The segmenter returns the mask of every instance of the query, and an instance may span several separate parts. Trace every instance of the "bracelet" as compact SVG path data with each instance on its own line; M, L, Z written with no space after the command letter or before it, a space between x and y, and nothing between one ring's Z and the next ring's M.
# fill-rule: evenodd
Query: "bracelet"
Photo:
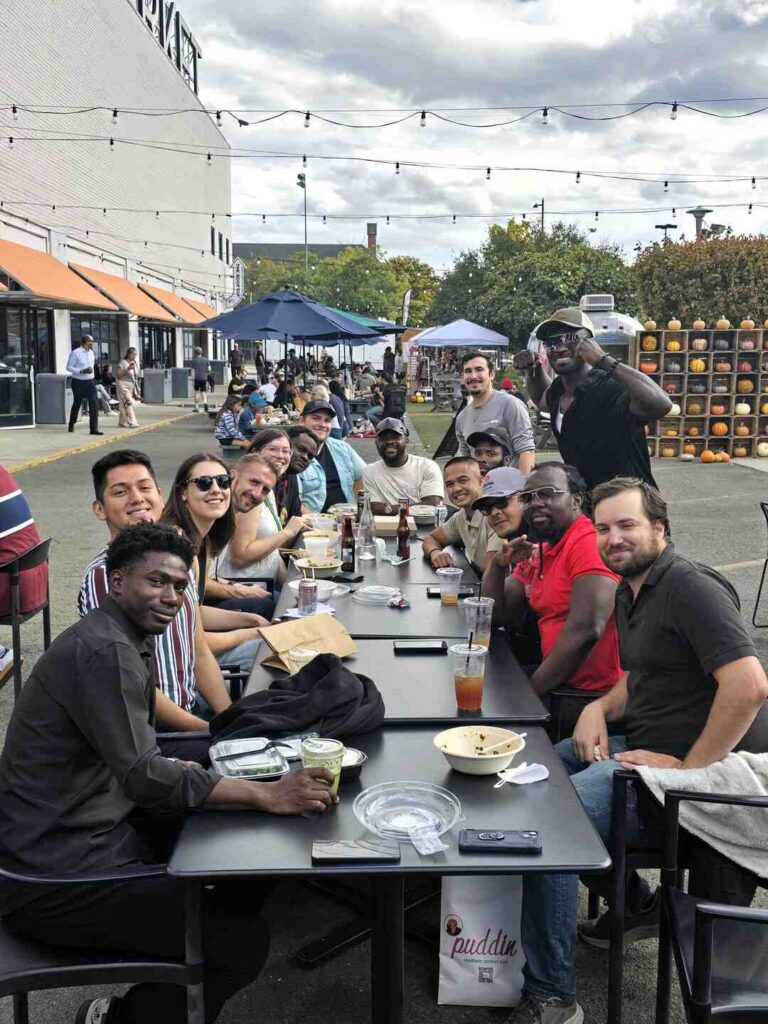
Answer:
M595 365L599 369L603 369L603 365L607 359L611 361L611 363L607 369L602 370L604 371L608 377L612 376L616 369L623 361L619 358L617 359L606 353Z

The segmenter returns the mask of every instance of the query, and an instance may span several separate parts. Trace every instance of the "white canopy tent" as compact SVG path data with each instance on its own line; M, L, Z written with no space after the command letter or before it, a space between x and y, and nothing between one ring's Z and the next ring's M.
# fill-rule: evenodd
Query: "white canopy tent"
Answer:
M507 347L510 339L498 333L474 323L463 319L459 319L448 324L427 329L409 340L409 346L424 347L467 347L471 348L500 347Z

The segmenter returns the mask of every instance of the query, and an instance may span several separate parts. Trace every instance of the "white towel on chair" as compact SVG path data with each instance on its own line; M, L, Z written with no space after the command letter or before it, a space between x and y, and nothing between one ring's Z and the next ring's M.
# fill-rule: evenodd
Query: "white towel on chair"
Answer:
M735 805L685 802L680 806L680 825L737 864L763 878L768 878L768 808L755 808ZM768 754L730 753L722 760L703 768L693 769L661 769L645 766L638 767L637 771L657 800L664 804L664 791L670 789L735 796L768 796Z

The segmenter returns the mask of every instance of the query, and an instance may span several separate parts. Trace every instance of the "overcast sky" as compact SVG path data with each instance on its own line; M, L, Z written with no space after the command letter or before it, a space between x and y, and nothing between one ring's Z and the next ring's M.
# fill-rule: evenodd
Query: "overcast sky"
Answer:
M353 108L360 113L329 115L356 122L387 120L387 114L362 113L369 108L430 108L578 104L768 96L768 0L450 0L274 0L268 5L229 0L180 0L179 6L202 48L200 99L210 107L286 109ZM753 192L749 184L672 184L664 195L665 174L768 174L765 161L768 112L744 119L722 120L684 111L672 122L668 109L659 108L607 123L582 122L553 112L546 127L539 113L514 126L486 129L455 127L430 118L423 129L416 118L400 126L368 130L331 127L314 119L308 131L297 115L250 128L224 127L231 145L310 154L307 173L309 212L355 216L348 221L309 224L311 242L364 243L366 219L378 220L380 245L390 254L411 253L444 270L459 251L480 244L493 217L528 209L543 196L549 210L590 211L573 218L585 228L597 228L591 238L619 242L630 256L636 243L660 237L653 225L672 220L691 238L693 219L683 211L699 203L716 208L709 220L731 225L736 232L763 232L768 224L768 207L732 211L717 204L768 202L768 179ZM267 157L233 161L233 211L300 212L303 195L294 182L302 160ZM540 173L494 172L487 182L484 171L393 168L396 160L657 173L659 184L615 182ZM235 240L304 242L302 220L235 219ZM457 213L458 223L408 220L385 223L386 214ZM385 166L310 159L312 155L378 157L390 162ZM512 111L449 115L482 123L514 116ZM607 209L666 206L660 213L609 215ZM738 113L762 103L710 106L720 112ZM620 113L619 108L579 110L591 115ZM461 213L490 218L465 220Z

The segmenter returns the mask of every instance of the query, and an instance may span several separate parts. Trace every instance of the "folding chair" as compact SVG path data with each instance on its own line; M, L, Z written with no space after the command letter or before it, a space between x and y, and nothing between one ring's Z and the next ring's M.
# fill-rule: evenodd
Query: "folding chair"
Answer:
M0 625L10 625L12 629L12 640L14 663L13 675L14 679L14 700L18 697L22 684L21 665L22 661L21 646L21 626L42 611L43 618L43 634L44 650L51 645L50 603L50 593L47 585L45 599L42 604L25 612L21 612L21 573L26 570L35 568L48 561L48 554L51 538L44 540L13 560L0 564L0 574L10 576L11 614L0 616Z
M757 623L757 616L766 575L768 568L768 553L764 560L760 582L758 590L752 615L752 624L757 628L764 628L768 627L768 623ZM766 520L768 526L768 503L764 502L760 502L760 507Z

